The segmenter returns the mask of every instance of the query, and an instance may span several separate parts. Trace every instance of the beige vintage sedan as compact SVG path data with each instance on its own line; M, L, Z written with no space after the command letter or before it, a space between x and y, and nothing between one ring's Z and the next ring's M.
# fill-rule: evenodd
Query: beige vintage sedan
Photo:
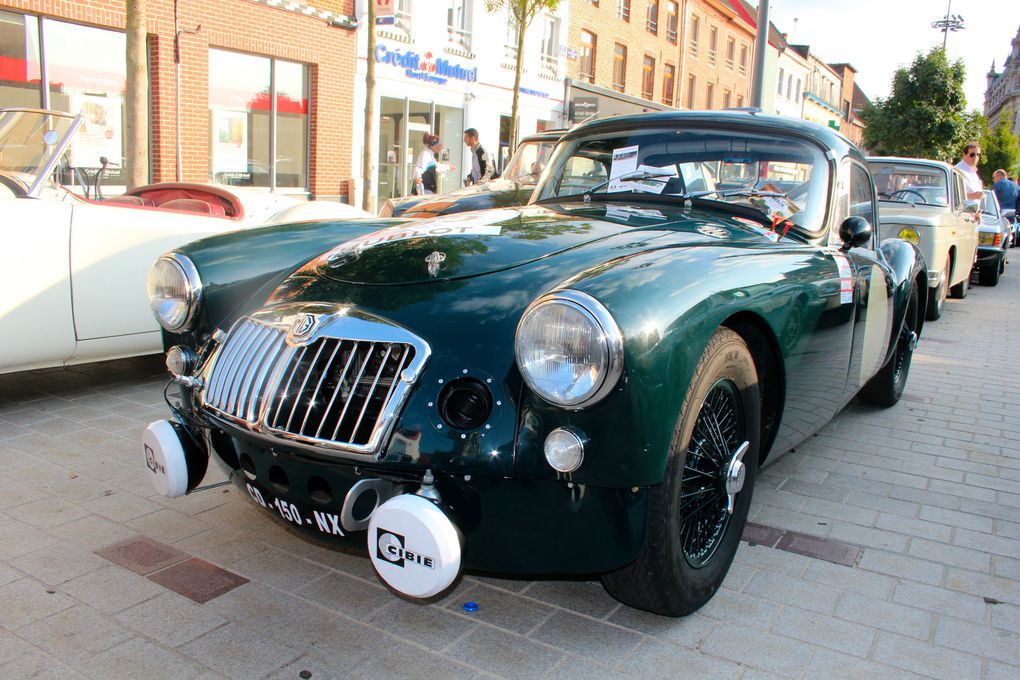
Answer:
M947 163L930 160L889 157L869 157L867 160L874 178L879 200L879 219L882 238L898 237L916 244L926 259L929 290L926 318L932 320L940 318L947 295L959 298L966 296L978 246L978 216L975 204L966 204L963 174Z

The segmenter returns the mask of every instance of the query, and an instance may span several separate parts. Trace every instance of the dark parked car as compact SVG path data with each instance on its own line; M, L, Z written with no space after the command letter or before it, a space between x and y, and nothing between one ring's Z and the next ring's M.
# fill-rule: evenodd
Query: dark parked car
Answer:
M529 205L416 221L355 221L261 229L198 241L165 255L150 271L152 308L167 331L168 367L180 389L171 420L154 421L143 434L146 461L157 490L173 497L197 488L210 456L257 505L308 536L365 549L381 578L399 593L425 599L444 591L463 569L526 574L600 574L609 593L628 605L674 617L692 612L714 595L727 572L744 528L759 464L783 453L823 426L856 396L884 407L901 397L922 323L928 287L924 259L910 242L875 235L876 194L863 156L846 138L817 124L742 112L710 111L619 117L581 125L560 140Z
M979 202L980 218L976 267L979 275L979 282L983 285L995 286L1004 272L1013 229L1010 220L1003 216L996 195L991 191L985 191Z
M380 217L406 217L423 218L491 208L520 206L527 204L556 142L563 134L565 130L552 130L524 137L499 178L481 184L464 187L445 194L420 196L409 196L387 200L380 210Z

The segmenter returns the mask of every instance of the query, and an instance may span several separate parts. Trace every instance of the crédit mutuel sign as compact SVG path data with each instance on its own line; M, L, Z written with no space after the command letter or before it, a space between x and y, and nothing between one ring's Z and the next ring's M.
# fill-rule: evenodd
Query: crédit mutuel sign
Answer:
M431 52L426 52L423 56L416 52L390 48L383 44L377 44L375 51L375 59L377 63L389 64L404 69L405 77L442 85L447 83L449 78L469 82L474 82L478 80L477 68L468 68L452 63L445 59L434 59Z

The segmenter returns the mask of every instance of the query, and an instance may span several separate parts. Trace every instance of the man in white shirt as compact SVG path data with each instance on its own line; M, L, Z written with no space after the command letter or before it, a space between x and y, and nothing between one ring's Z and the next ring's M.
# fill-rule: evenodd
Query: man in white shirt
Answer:
M977 166L981 153L980 143L975 142L969 142L964 149L962 159L955 167L963 172L965 179L966 199L981 199L984 193L982 183L977 171Z

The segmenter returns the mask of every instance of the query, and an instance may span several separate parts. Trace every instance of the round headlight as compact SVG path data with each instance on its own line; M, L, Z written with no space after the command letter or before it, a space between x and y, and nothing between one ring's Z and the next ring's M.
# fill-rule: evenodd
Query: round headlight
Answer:
M901 228L897 235L901 239L905 240L914 244L919 244L919 232L913 227L906 226Z
M518 326L515 342L515 350L518 366L529 387L545 400L563 407L583 408L600 400L614 387L622 371L623 357L623 337L614 319L603 305L587 294L567 290L553 293L538 299L526 310Z
M150 306L157 320L164 329L174 332L184 330L193 319L201 301L202 285L198 272L191 260L182 254L174 252L161 256L150 270L147 282L148 295Z

